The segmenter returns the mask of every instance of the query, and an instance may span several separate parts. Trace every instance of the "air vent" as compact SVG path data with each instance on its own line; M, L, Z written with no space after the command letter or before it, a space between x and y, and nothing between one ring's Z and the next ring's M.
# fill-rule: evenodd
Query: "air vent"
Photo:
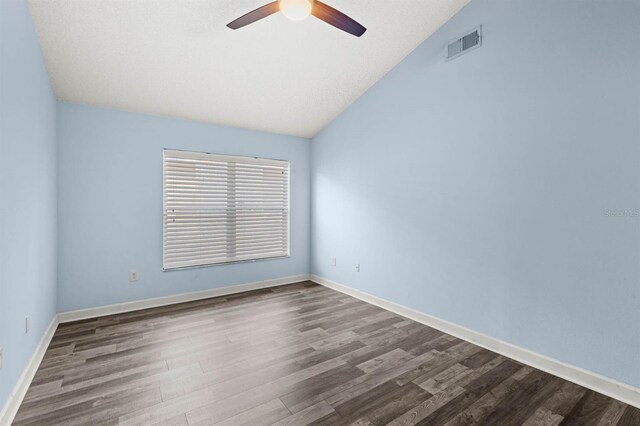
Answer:
M481 35L481 26L472 31L454 40L448 44L446 51L446 61L456 58L461 55L481 46L482 42Z

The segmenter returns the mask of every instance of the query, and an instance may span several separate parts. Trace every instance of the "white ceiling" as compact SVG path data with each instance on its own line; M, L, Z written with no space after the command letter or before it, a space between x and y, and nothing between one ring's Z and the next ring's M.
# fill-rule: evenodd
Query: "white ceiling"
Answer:
M63 101L109 107L311 138L466 4L470 0L324 0L330 5L349 15L369 29L361 38L354 37L311 17L299 22L290 21L279 13L235 31L226 28L227 23L270 0L29 0L30 7L56 97Z

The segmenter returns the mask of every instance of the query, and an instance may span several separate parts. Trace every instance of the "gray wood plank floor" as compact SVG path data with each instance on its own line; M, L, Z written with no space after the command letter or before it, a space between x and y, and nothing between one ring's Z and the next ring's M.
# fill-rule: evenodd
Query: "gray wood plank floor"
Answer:
M450 425L471 424L494 425L547 425L568 424L603 425L640 425L640 410L353 298L309 282L69 323L59 326L15 419L15 425L93 424L118 425L266 425L347 424L370 425Z

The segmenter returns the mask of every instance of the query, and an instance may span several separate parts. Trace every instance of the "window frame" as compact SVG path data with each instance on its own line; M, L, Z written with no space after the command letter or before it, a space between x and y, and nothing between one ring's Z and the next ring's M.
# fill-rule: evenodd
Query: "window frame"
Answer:
M276 159L251 156L230 155L214 153L164 148L162 156L162 194L163 200L162 207L162 266L163 272L168 272L186 269L212 267L243 263L249 263L290 258L291 254L291 164L289 160ZM168 154L178 155L184 158L192 158L196 160L200 159L204 156L220 161L244 163L245 164L260 164L286 166L287 173L286 184L287 195L286 204L286 214L287 218L286 225L286 254L275 256L235 260L225 260L219 262L167 267L165 263L165 252L166 236L165 218L167 214L166 156Z

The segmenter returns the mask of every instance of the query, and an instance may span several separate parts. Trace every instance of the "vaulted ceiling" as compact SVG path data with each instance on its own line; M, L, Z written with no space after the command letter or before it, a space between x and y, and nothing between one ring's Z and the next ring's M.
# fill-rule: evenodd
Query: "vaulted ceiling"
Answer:
M305 137L312 137L353 102L409 53L464 6L470 0L324 0L361 23L369 30L359 38L340 31L313 17L295 23L278 13L239 30L230 30L225 24L269 0L30 0L30 7L56 97L63 101L121 109Z

